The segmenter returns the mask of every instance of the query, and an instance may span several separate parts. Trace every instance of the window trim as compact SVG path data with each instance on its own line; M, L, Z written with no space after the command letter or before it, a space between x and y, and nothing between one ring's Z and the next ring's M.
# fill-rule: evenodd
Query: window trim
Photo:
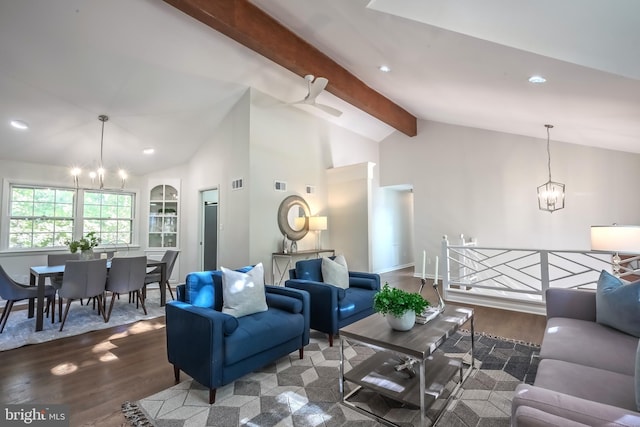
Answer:
M0 230L2 238L0 240L0 253L44 253L65 250L59 247L33 248L9 248L9 239L10 213L9 209L11 190L11 186L41 187L45 188L49 187L63 189L67 189L76 191L76 204L74 212L74 227L73 234L76 239L82 232L83 215L81 215L83 207L84 195L84 191L100 191L100 189L87 187L81 187L77 188L71 185L40 182L36 180L27 180L3 178L0 217ZM139 248L140 236L139 212L140 206L140 190L136 188L127 188L123 190L117 189L107 189L102 191L113 193L126 193L133 194L134 199L133 204L132 227L132 241L128 248Z

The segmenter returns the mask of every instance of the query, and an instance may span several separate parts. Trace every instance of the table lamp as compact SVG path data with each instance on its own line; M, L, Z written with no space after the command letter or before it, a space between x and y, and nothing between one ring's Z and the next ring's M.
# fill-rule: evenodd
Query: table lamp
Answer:
M316 245L316 249L321 249L321 231L326 230L327 228L327 216L313 216L309 218L309 231L315 231L317 236Z
M619 276L621 267L619 253L640 254L640 226L630 225L620 225L614 224L610 226L591 226L591 249L595 251L613 252L613 271L616 276Z

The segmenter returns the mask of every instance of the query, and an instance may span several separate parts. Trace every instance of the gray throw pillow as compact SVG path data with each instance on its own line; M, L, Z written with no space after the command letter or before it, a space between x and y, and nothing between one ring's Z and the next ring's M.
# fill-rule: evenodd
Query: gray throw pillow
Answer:
M349 288L349 280L348 269L344 255L338 255L332 260L326 257L322 258L321 270L324 284L326 283L345 289Z
M264 280L264 271L262 263L260 263L246 273L236 271L221 267L222 275L223 303L222 312L232 315L236 318L268 310L265 293Z
M601 324L609 326L636 337L640 337L640 281L625 284L618 278L603 270L600 275L597 285L596 298L596 321Z

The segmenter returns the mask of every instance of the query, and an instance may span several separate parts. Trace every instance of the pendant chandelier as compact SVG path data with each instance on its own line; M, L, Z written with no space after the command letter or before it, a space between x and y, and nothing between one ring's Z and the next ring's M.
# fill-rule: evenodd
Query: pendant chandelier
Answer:
M547 144L548 166L548 180L545 184L540 185L537 189L539 209L551 213L557 210L564 208L565 196L565 185L561 183L552 181L551 174L550 134L550 130L554 126L550 124L545 124L547 131Z
M98 120L102 122L100 146L100 161L97 170L88 172L91 180L91 184L94 188L96 185L96 181L99 188L104 190L105 172L103 164L104 134L104 130L105 122L109 120L108 115L99 115ZM73 177L76 188L79 188L79 177L81 173L81 169L76 167L71 170L71 174ZM127 176L126 172L121 169L117 172L121 181L121 190L125 187Z

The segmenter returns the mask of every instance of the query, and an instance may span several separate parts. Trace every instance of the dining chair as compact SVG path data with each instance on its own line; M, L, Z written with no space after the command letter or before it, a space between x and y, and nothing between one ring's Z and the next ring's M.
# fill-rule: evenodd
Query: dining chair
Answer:
M28 299L35 299L37 296L37 287L24 285L17 282L12 279L0 265L0 297L6 300L4 309L0 318L0 333L2 333L6 325L10 313L15 302ZM51 318L53 323L55 319L55 305L54 301L55 297L56 289L49 285L45 285L45 296L47 299L47 311L51 305Z
M144 299L141 291L145 284L146 266L147 261L146 256L113 258L107 277L106 290L112 293L109 309L104 320L109 321L117 295L124 293L135 293L146 316L147 313Z
M172 274L173 269L180 251L176 250L167 250L164 254L161 260L166 263L166 281L165 283L170 293L172 299L175 299L170 285L169 280ZM161 279L161 266L155 267L146 274L145 281L145 286L152 283L159 283Z
M72 253L68 252L65 253L48 254L47 265L52 266L64 265L66 261L71 260L76 260L80 259L80 253ZM63 277L63 273L58 274L49 278L51 285L58 291L62 285ZM58 311L59 321L63 320L62 319L62 298L58 296Z
M66 261L62 285L58 292L59 296L67 300L60 328L61 332L69 312L71 302L76 299L91 298L96 297L98 303L97 305L99 313L105 318L103 303L103 295L105 290L107 274L107 259L95 259L93 260L72 260Z

